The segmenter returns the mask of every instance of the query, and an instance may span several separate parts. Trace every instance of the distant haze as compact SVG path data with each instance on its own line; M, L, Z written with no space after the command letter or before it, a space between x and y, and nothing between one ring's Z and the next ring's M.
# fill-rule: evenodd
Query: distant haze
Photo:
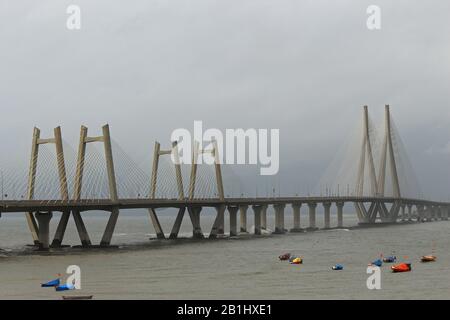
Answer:
M1 159L13 154L28 155L33 125L40 127L44 137L50 135L54 126L61 125L64 139L76 149L80 124L88 126L91 134L98 135L104 123L110 123L113 139L135 159L150 159L155 139L165 147L169 146L170 133L177 128L193 129L193 120L202 120L205 127L224 128L280 128L280 173L263 181L270 186L281 186L281 194L307 193L314 189L336 153L360 124L363 104L368 104L373 121L381 127L384 104L390 104L392 114L425 196L434 199L450 199L450 2L445 0L419 1L374 1L352 0L343 1L257 0L228 1L224 0L167 1L139 0L134 1L90 0L65 1L1 0L0 5L0 61ZM66 27L66 7L75 3L81 7L81 30L69 31ZM381 7L381 30L371 31L366 28L366 9L371 3ZM255 167L239 171L248 193L254 195L255 185L262 182Z

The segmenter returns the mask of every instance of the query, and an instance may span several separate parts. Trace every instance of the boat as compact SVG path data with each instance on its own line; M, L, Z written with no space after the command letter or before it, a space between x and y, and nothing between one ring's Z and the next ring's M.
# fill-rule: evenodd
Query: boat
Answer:
M392 263L396 262L397 259L396 256L390 256L383 258L383 262L386 263Z
M437 258L435 257L437 256L431 255L426 255L421 257L421 262L435 262Z
M300 258L298 257L294 259L289 263L294 264L302 264L303 262L304 261Z
M412 270L411 265L410 263L402 263L395 265L391 266L391 268L392 272L396 273L403 272L410 272Z
M290 259L291 255L290 253L285 253L283 254L278 257L280 261L285 261Z
M61 291L74 290L75 288L75 286L71 284L64 284L62 285L56 286L55 289L57 291Z
M381 259L378 259L369 264L369 266L374 266L381 267L383 262Z
M58 287L60 284L60 279L58 278L59 279L55 279L50 281L46 283L42 283L41 286L42 287Z
M62 299L65 300L91 300L93 297L93 295L87 295L85 296L62 296Z
M344 266L343 268L343 265L339 264L335 264L337 265L332 266L332 270L343 270Z
M289 257L289 262L291 262L295 259L299 257L291 255L290 259Z

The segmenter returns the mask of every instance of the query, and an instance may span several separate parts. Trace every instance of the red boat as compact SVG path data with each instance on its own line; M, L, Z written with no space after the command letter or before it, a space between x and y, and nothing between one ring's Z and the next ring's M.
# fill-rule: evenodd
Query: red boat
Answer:
M410 263L402 263L395 265L391 267L391 268L394 273L403 272L410 272L412 270L411 265Z

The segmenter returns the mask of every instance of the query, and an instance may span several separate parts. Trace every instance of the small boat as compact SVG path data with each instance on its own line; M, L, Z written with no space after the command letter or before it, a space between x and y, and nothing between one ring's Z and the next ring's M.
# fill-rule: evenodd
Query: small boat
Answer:
M396 262L397 259L396 256L390 256L383 258L383 262L386 263L392 263Z
M285 253L283 254L278 257L280 261L285 261L290 259L291 255L290 253Z
M435 262L437 258L435 257L437 256L431 255L426 255L421 257L421 262Z
M61 291L74 290L75 288L75 286L71 284L64 284L62 285L56 286L55 289L57 291Z
M332 270L343 270L344 266L343 268L343 265L339 264L335 264L337 265L332 266Z
M381 259L378 259L369 264L369 266L374 266L381 267L383 262Z
M301 258L297 257L290 262L292 264L302 264L303 262L303 260Z
M60 284L60 279L58 278L59 279L55 279L50 281L46 283L42 283L41 286L42 287L58 287Z
M410 263L401 263L399 264L391 266L392 272L396 273L403 272L410 272L412 270L411 265Z
M62 296L62 299L65 300L91 300L93 297L93 295L87 295L85 296Z

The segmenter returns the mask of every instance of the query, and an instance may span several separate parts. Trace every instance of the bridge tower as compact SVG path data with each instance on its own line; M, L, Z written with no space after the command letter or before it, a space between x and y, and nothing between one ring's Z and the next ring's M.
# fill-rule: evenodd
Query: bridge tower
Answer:
M109 191L110 198L113 202L118 200L117 186L116 181L111 142L109 126L107 124L102 127L102 136L90 137L88 135L88 128L84 126L81 127L78 153L75 177L74 185L73 200L76 201L81 201L83 175L85 162L86 150L86 144L97 142L103 143L105 156ZM102 246L107 246L110 244L111 240L119 214L119 208L112 208L110 216L100 244ZM73 210L72 212L79 235L83 246L90 246L91 242L80 213L78 210Z
M375 223L378 213L382 222L395 222L397 218L402 205L400 200L401 196L400 187L397 168L392 137L393 135L389 105L385 105L385 130L381 152L379 170L377 179L373 158L372 146L369 134L368 107L364 105L363 130L363 136L356 187L356 195L362 198L364 190L364 177L366 158L366 153L368 157L370 186L371 188L370 196L382 198L385 197L386 173L387 162L389 161L389 165L393 191L392 197L396 199L389 210L386 205L382 200L373 202L367 210L363 203L359 202L355 203L356 212L361 223Z
M40 136L40 128L35 127L33 131L32 145L31 150L28 180L27 189L27 196L28 200L34 200L35 188L39 150L39 145L50 144L54 144L56 153L58 175L60 184L60 192L62 200L69 200L66 171L65 165L63 145L62 140L61 129L59 126L54 129L54 138L42 139ZM32 212L26 213L27 222L31 232L35 244L38 245L42 242L39 238L39 229ZM63 212L63 217L67 217L71 212ZM57 233L61 230L58 227ZM44 216L41 213L39 217Z
M192 158L190 179L188 199L193 201L195 194L195 189L197 174L198 158L200 154L210 154L214 157L214 161L216 181L219 200L224 201L225 198L221 168L220 163L220 159L217 142L214 138L211 142L213 148L208 150L200 149L199 142L194 140L194 146L192 154ZM224 230L224 214L227 206L222 205L216 208L217 212L217 215L210 233L210 238L216 238L218 234L223 234ZM203 238L203 234L200 225L200 217L201 207L189 207L188 209L194 228L194 237L199 238Z
M160 156L165 155L171 155L175 167L175 171L178 193L178 199L181 200L185 199L181 170L181 166L178 149L178 142L174 141L170 150L161 150L160 143L155 141L153 160L151 181L150 192L150 199L155 199L157 187L157 183L159 163ZM165 236L154 208L150 208L148 209L151 220L156 232L158 238L164 240ZM184 207L180 207L172 230L170 236L171 239L177 238L179 232L186 208Z
M377 192L377 182L372 145L370 137L369 117L368 112L368 107L366 104L363 108L363 131L360 156L358 170L356 185L356 195L361 198L364 194L365 170L366 162L368 162L369 175L370 187L370 195L375 196ZM355 202L355 209L358 217L361 222L369 222L373 209L368 212L365 208L363 203Z

